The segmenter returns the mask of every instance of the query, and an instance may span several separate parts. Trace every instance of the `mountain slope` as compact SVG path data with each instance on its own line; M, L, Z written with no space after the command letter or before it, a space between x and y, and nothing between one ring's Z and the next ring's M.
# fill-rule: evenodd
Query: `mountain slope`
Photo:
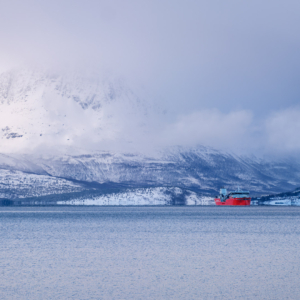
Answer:
M300 164L288 161L271 162L247 157L242 157L204 147L198 147L189 149L175 148L162 152L160 156L151 157L140 154L126 154L107 152L100 152L96 154L72 156L71 155L46 157L30 155L23 155L18 158L5 155L5 163L0 161L0 169L12 172L18 172L35 174L36 176L62 179L73 182L93 183L97 185L82 187L81 191L95 189L101 191L103 184L108 184L120 191L133 188L176 187L203 195L214 195L223 184L229 189L235 189L240 186L251 191L252 194L271 193L290 190L299 184L300 178ZM73 192L67 185L66 192ZM41 190L41 196L46 194ZM57 193L53 187L53 194Z

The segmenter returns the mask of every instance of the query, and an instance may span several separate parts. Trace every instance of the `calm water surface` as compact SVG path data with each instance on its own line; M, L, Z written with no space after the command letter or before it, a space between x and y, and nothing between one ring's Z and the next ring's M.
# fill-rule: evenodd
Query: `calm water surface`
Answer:
M0 299L7 299L300 299L300 230L299 223L300 207L215 207L198 206L196 207L0 207Z

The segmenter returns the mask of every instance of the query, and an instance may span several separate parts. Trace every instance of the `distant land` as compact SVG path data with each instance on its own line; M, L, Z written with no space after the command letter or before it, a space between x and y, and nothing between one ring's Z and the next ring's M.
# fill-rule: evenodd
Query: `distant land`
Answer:
M219 186L226 186L228 190L235 190L238 186L250 191L252 196L258 196L290 191L296 188L300 179L300 166L288 160L274 162L255 158L243 157L203 147L189 149L176 148L162 154L161 158L130 154L102 153L90 155L54 157L18 156L0 155L0 198L5 199L24 202L42 201L47 202L68 201L81 201L94 198L95 203L116 205L121 204L200 204L210 199L218 193ZM260 202L268 198L261 198Z
M300 186L293 191L275 194L267 195L260 197L255 197L252 202L258 205L286 205L291 206L295 205L296 206L300 206Z

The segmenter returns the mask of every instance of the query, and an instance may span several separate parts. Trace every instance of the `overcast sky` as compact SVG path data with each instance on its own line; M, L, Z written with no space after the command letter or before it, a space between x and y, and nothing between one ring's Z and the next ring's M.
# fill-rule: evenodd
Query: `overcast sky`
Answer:
M207 1L195 0L176 1L158 0L127 0L101 1L56 0L48 1L26 0L0 0L0 71L23 64L37 64L51 67L62 65L66 66L93 67L107 69L125 78L130 82L144 86L151 96L165 108L170 122L165 128L166 136L175 143L189 143L194 137L197 142L219 147L217 140L224 144L228 136L229 142L239 138L271 148L292 151L300 150L300 92L300 0L253 0L249 1L233 0L211 0Z

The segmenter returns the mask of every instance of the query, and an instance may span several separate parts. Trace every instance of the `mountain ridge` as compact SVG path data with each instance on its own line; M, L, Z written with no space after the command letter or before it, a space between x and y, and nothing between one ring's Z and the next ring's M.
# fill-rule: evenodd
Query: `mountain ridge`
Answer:
M125 190L129 188L137 188L177 187L183 190L189 190L202 195L213 195L217 193L219 188L224 185L229 189L233 190L240 186L251 191L252 194L261 194L288 191L298 186L300 179L300 163L290 164L284 161L272 162L233 155L202 146L196 149L182 151L178 148L176 153L174 147L171 152L164 151L161 156L151 157L140 154L125 154L104 152L92 155L80 155L76 156L68 155L43 158L30 155L23 155L18 158L14 157L10 166L8 160L0 160L0 171L20 172L42 177L46 176L60 180L66 180L70 182L79 182L83 192L95 189L100 191L103 184L108 184L119 190ZM89 184L94 183L100 186L91 188ZM65 182L67 191L70 185ZM290 179L286 179L288 173ZM5 155L6 159L11 156Z

